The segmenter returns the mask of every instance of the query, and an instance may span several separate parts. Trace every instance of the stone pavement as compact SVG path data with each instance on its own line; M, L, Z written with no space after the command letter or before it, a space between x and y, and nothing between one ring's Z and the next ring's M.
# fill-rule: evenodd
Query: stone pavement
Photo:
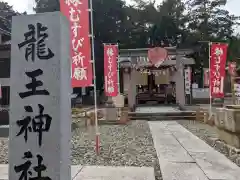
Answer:
M233 163L222 154L216 151L211 147L183 127L174 121L166 122L149 122L150 129L152 133L154 143L157 154L161 168L162 175L164 180L238 180L240 176L240 169L237 165Z
M82 166L78 165L80 166L72 166L72 180L155 180L154 173L154 169L150 167L117 167L99 166ZM8 165L0 165L0 180L8 180Z

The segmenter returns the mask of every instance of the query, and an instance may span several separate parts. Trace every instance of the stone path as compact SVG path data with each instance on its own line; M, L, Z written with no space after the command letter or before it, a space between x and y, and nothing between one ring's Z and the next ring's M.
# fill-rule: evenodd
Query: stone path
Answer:
M154 173L154 169L150 167L118 167L98 166L82 166L78 165L80 166L72 166L71 172L72 174L72 180L155 180ZM0 180L8 180L8 165L0 165Z
M137 107L135 111L135 112L140 113L160 113L173 112L177 112L181 111L176 107L166 106L148 106L146 107Z
M162 175L164 180L238 180L240 176L240 169L237 165L233 163L222 154L216 151L211 147L187 130L175 121L169 122L149 122L150 130L151 130L155 147L158 157L161 168Z

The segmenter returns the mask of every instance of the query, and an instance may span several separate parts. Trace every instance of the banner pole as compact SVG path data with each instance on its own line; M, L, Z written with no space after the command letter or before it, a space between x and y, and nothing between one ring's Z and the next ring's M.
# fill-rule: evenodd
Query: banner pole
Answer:
M95 53L94 44L94 36L93 19L93 5L92 0L90 0L90 8L91 28L92 42L91 44L92 48L92 52L93 68L93 73L94 79L93 77L94 83L94 100L95 116L95 130L96 134L95 145L95 150L97 155L99 155L100 151L100 136L98 124L98 120L97 111L98 113L97 104L97 94L96 90L97 92L96 85L96 75L95 60L95 56L94 51Z
M211 88L211 81L210 83L211 79L211 44L213 44L209 41L208 45L209 43L209 96L210 100L209 107L210 105L209 110L209 119L211 119L212 113L212 103Z
M117 60L117 64L118 78L118 94L120 94L120 64L119 59L120 61L119 54L119 45L117 42L118 53Z
M120 61L119 54L119 44L117 43L118 52L117 61L117 70L118 74L117 72L118 77L117 75L118 83L117 81L118 87L118 95L120 95L120 64L119 59ZM121 112L120 108L117 108L117 113L119 118L121 116Z
M231 78L231 84L232 98L232 102L234 106L236 101L235 99L235 95L234 84L234 77L231 75L230 74Z

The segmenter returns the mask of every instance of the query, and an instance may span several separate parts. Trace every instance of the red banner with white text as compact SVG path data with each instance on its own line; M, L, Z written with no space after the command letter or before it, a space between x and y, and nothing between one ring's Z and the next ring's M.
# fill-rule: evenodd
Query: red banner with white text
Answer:
M210 83L211 97L214 98L223 98L224 96L224 86L225 70L227 54L227 49L228 45L226 44L213 43L211 46L211 50L210 67Z
M118 53L118 46L116 45L104 45L104 71L105 95L113 97L118 95L118 71L117 67Z
M90 41L89 34L89 4L88 0L61 0L60 3L61 8L61 12L67 17L70 22L70 41L71 45L70 49L71 61L71 71L72 87L86 87L92 85L93 76L92 74L91 51Z

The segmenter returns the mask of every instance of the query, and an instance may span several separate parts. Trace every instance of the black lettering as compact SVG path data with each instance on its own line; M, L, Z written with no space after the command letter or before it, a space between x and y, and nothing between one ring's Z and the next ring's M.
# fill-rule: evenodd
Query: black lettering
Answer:
M39 110L39 115L38 115L34 117L28 116L21 120L19 120L18 119L17 124L20 128L20 129L19 133L15 136L19 136L23 134L24 132L24 137L26 143L28 139L28 132L33 132L38 133L38 145L41 146L42 144L42 138L43 132L48 132L50 128L52 119L52 117L47 114L43 114L44 111L44 107L40 104L38 104ZM33 110L31 106L25 106L25 111L29 113L33 113Z
M34 63L35 60L35 53L37 48L37 57L41 60L48 60L55 56L51 49L47 48L45 40L49 37L47 36L49 36L47 32L48 28L44 26L40 23L37 23L36 27L32 24L28 25L29 32L24 33L24 37L25 37L24 41L18 44L19 49L26 47L25 50L25 58L28 62L29 58L29 56Z
M14 169L16 173L21 173L19 180L53 180L49 177L44 177L43 178L42 173L47 170L47 167L43 164L43 157L41 155L37 154L37 165L32 168L33 170L31 170L33 156L31 152L29 151L24 153L24 157L22 159L26 160L26 162L20 165L16 166L14 166ZM37 174L36 175L34 178L33 176L33 171Z
M26 83L26 88L30 90L30 91L19 93L19 95L22 99L30 96L37 95L49 95L49 92L46 90L37 90L37 87L39 87L43 85L42 81L37 80L36 77L42 75L43 73L44 72L40 69L36 69L38 70L35 70L31 72L26 72L25 74L32 79L32 82L27 84Z

